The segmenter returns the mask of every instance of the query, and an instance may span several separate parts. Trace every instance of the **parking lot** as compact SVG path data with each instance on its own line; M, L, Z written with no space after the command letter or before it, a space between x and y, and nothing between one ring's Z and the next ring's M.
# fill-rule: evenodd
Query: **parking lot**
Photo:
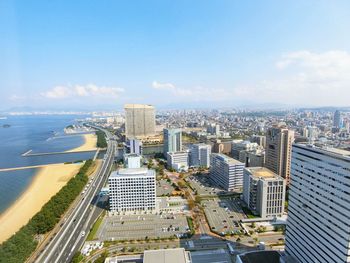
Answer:
M187 180L188 182L191 186L194 191L196 191L199 196L211 196L209 195L215 196L219 194L225 193L227 192L222 189L217 187L211 183L208 177L208 176L201 175L199 176L190 176Z
M97 236L100 241L129 240L145 239L145 237L152 238L164 238L171 237L175 235L181 235L187 233L188 227L186 216L181 214L172 215L164 213L160 215L151 214L137 215L127 215L109 216L105 217L97 233Z
M216 232L220 234L233 234L237 233L242 230L241 226L239 224L239 220L246 218L246 217L240 206L240 200L233 198L229 198L223 199L216 198L208 200L203 200L202 202L207 220L212 231Z
M156 186L156 190L157 196L170 196L172 192L174 189L172 185L166 180L162 179L162 180L157 181Z

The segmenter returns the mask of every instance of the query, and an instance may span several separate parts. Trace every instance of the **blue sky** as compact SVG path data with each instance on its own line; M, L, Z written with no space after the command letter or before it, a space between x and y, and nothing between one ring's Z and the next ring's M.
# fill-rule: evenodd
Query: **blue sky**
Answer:
M344 1L206 1L43 1L9 1L0 1L0 81L1 109L19 106L29 106L45 108L90 109L118 109L125 103L151 103L159 107L196 106L233 106L279 103L291 105L316 106L324 105L349 106L350 72L350 1Z

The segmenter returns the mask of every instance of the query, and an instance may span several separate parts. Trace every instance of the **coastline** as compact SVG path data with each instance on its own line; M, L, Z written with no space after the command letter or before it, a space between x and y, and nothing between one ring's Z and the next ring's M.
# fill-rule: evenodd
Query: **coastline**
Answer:
M84 142L81 146L66 151L67 153L74 152L91 151L97 150L97 138L96 134L83 134Z
M82 163L76 164L65 164L61 163L59 164L50 164L38 169L38 170L32 181L28 187L18 198L15 202L0 215L0 244L10 237L30 220L36 213L40 211L44 204L53 196L78 172L82 165Z

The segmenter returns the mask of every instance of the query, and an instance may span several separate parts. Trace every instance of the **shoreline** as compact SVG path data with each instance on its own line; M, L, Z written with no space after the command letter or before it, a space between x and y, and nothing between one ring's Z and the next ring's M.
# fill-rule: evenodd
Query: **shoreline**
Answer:
M88 151L92 151L97 150L97 138L96 134L83 134L84 142L81 146L79 146L70 150L64 151L67 153L77 152Z
M38 170L34 176L32 181L22 194L18 197L16 201L9 206L0 216L0 244L9 238L32 218L36 213L40 211L44 204L48 202L52 196L54 196L72 177L76 175L83 164L82 163L68 164L60 163L58 164L50 164L38 169Z

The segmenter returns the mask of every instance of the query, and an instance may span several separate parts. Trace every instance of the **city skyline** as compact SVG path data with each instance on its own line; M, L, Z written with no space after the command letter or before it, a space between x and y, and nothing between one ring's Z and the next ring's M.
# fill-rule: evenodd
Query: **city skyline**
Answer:
M22 2L13 1L0 3L0 30L4 36L0 46L0 56L3 62L0 66L0 93L3 100L0 110L6 110L15 107L32 107L38 109L82 109L86 110L120 108L127 102L153 104L160 108L193 107L234 107L262 105L273 107L324 106L349 106L345 93L349 84L350 58L348 30L350 19L347 13L350 3L343 1L330 2L323 1L278 3L274 1L259 3L235 3L228 1L179 3L150 1L141 4L106 2L100 5L62 2L48 3L41 1L29 4Z

